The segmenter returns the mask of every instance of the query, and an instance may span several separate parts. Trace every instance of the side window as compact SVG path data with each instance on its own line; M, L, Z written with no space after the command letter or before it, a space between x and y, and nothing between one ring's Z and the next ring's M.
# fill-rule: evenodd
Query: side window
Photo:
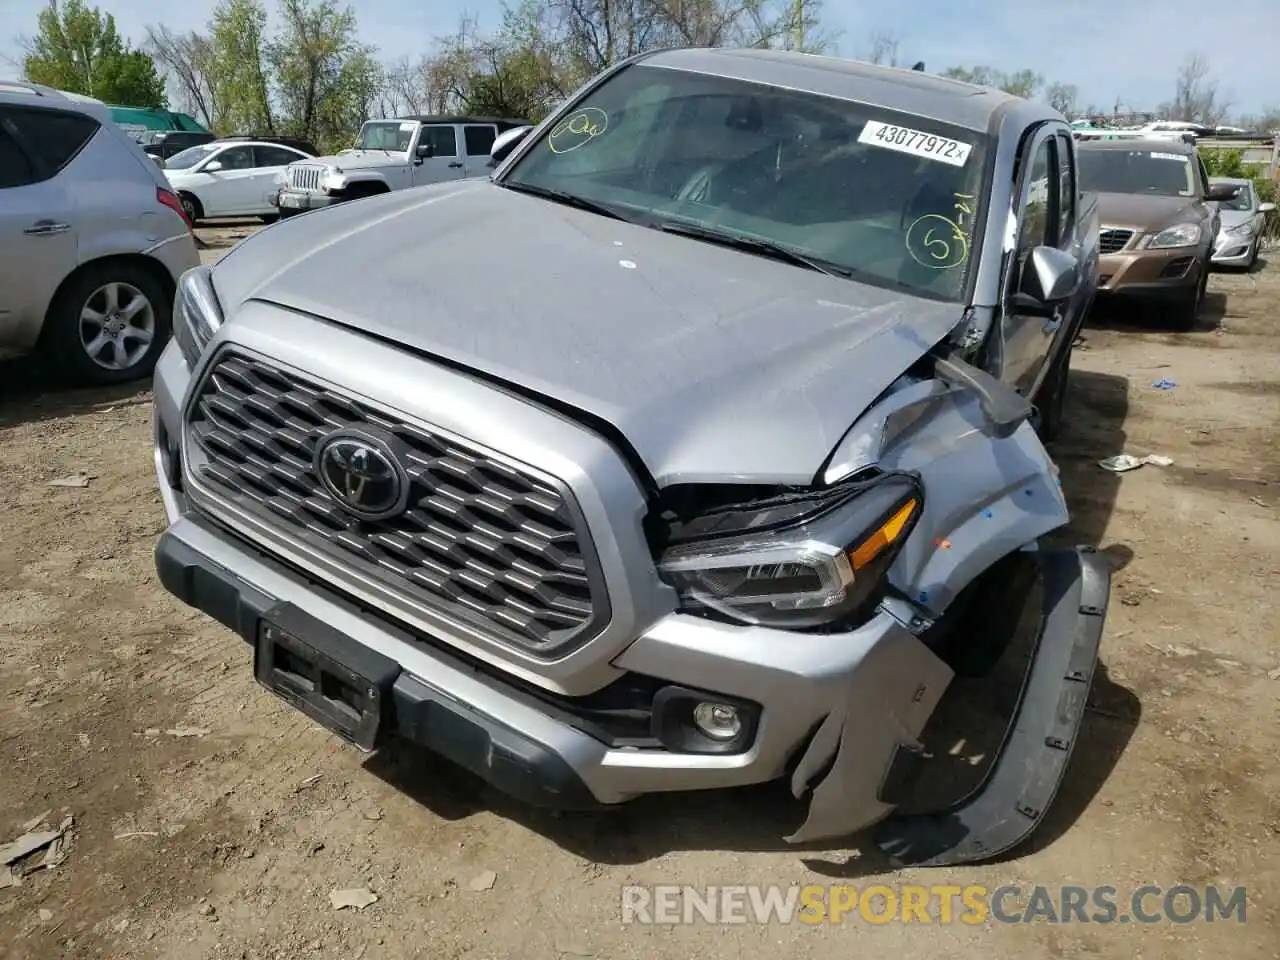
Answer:
M1075 226L1074 217L1077 206L1077 192L1075 171L1073 145L1069 137L1060 133L1056 139L1056 147L1059 180L1058 191L1059 247L1066 248L1070 243L1072 232Z
M16 142L1 125L0 127L0 189L24 186L36 181L37 177L26 155Z
M488 156L496 137L496 127L486 126L465 126L464 131L467 156Z
M418 146L430 144L434 147L433 157L457 157L457 146L455 130L452 125L435 125L422 127Z
M1056 246L1058 237L1054 214L1058 198L1055 171L1050 148L1051 138L1044 138L1035 148L1034 154L1030 157L1023 186L1023 205L1021 210L1016 250L1017 262L1020 268L1034 247L1047 244Z
M284 148L268 146L255 146L254 150L257 167L271 167L284 166L302 159L302 156Z
M253 148L246 146L239 146L226 149L219 153L215 159L221 163L223 170L242 170L251 169L254 165Z
M57 110L22 107L7 109L6 116L42 163L54 175L70 163L98 130L99 124L89 116Z

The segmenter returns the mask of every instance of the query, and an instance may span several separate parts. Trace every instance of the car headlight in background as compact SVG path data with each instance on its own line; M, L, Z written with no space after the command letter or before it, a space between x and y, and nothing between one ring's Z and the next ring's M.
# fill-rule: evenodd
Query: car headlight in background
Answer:
M1224 228L1223 234L1236 237L1244 237L1250 235L1253 231L1253 224L1250 220L1231 227Z
M1195 223L1184 223L1167 228L1156 234L1148 244L1148 248L1153 249L1175 248L1196 245L1201 239L1201 228Z
M659 575L679 593L682 608L745 623L793 629L836 627L867 615L883 594L889 569L922 511L923 493L916 477L906 474L888 474L878 478L815 491L784 494L766 500L728 505L670 526L671 535L658 560Z
M189 366L194 366L223 321L222 311L212 284L210 266L202 265L185 272L179 279L173 318L173 335Z

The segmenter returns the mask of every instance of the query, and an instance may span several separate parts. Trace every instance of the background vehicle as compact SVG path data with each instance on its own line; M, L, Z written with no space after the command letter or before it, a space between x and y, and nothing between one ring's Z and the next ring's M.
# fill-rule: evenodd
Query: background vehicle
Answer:
M1093 196L1080 197L1070 128L1052 109L995 91L904 70L777 51L688 49L638 56L599 76L508 152L494 176L390 194L278 225L183 279L179 331L156 376L157 474L171 525L156 550L160 581L255 644L257 678L301 710L365 750L394 734L421 742L528 801L560 805L617 803L646 792L724 787L788 777L810 814L792 840L831 839L883 820L881 843L901 861L935 863L994 857L1026 837L1045 813L1064 773L1093 672L1109 590L1109 569L1085 551L1039 549L1039 540L1069 519L1054 466L1039 437L1057 420L1074 337L1093 294L1098 254ZM1025 687L983 786L941 814L894 817L927 761L918 739L957 670L981 671L1025 640Z
M0 83L0 350L23 352L40 347L68 377L92 383L114 383L145 376L151 371L168 338L177 277L200 260L179 201L163 177L100 103L32 84Z
M1235 197L1219 202L1221 225L1212 256L1212 263L1217 266L1251 269L1258 259L1267 214L1275 210L1275 204L1268 202L1260 203L1254 183L1250 179L1230 178L1211 178L1210 185L1229 187L1236 190Z
M1079 146L1081 189L1097 192L1101 230L1100 296L1128 295L1166 304L1170 309L1169 324L1178 330L1193 329L1201 306L1209 272L1210 259L1221 224L1215 201L1231 199L1235 188L1210 185L1206 170L1193 145L1173 140L1115 139L1080 141Z
M157 110L106 104L111 120L136 140L151 131L183 131L209 134L208 130L188 114L160 109Z
M491 146L500 133L529 124L525 121L493 118L412 116L393 120L368 121L363 125L354 148L337 155L291 165L283 177L277 199L281 216L412 186L486 175Z
M295 147L273 142L234 139L217 141L183 151L166 162L164 174L178 195L192 223L209 217L254 216L274 219L276 211L272 201L278 186L278 178L289 164L309 156Z
M258 142L286 146L299 151L308 156L319 156L319 151L311 141L301 138L288 136L266 135L237 135L220 138L223 142Z
M214 134L207 132L177 131L148 131L140 136L139 140L144 151L149 155L166 161L171 157L190 147L212 142L217 139Z

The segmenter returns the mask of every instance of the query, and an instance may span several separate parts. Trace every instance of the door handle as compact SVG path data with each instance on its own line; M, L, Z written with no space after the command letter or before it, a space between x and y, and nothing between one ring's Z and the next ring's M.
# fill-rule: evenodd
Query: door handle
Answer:
M448 164L448 168L461 168L465 165L460 161L456 161Z
M44 235L59 234L67 231L71 229L70 224L51 221L47 220L39 221L24 229L24 234L29 235Z

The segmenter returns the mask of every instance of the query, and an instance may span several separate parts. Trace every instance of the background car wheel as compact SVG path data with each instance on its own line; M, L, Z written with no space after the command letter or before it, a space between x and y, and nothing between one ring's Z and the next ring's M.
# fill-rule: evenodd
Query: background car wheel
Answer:
M183 208L192 224L203 218L203 209L199 199L189 192L180 192L179 198Z
M1246 272L1252 271L1256 264L1259 257L1260 243L1260 239L1255 237L1251 250L1250 256L1246 268Z
M258 219L264 224L269 225L276 222L279 218L280 214L269 214L265 215L261 215Z
M168 339L171 327L172 297L150 271L136 263L107 261L89 266L67 283L55 299L47 319L44 343L54 363L66 378L74 382L99 385L123 383L149 376Z
M1182 294L1175 303L1173 313L1173 325L1177 330L1187 332L1194 330L1198 319L1208 281L1208 271L1207 264L1202 264L1200 268L1200 276L1196 285L1193 289Z

